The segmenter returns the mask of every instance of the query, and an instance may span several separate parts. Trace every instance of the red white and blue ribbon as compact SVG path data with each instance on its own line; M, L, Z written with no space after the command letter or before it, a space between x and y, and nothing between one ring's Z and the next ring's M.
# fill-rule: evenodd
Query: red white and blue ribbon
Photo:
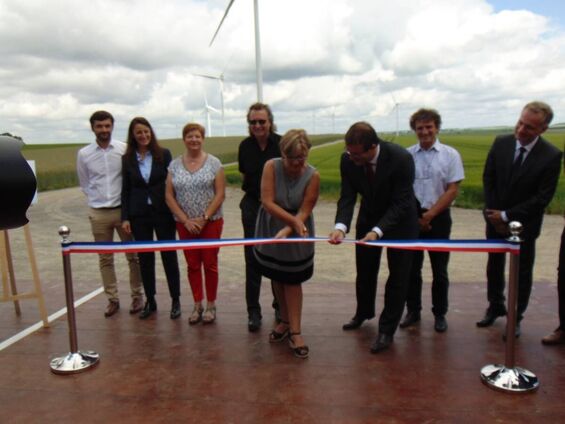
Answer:
M295 243L328 242L328 237L309 237L305 238L287 238L283 239L263 238L237 239L205 239L158 241L106 242L80 242L62 243L62 250L64 254L79 253L123 253L184 250L201 249L279 243ZM409 250L420 250L452 252L478 252L519 254L520 244L501 240L417 240L379 240L366 242L350 239L343 239L340 243L358 244L368 246L395 248Z

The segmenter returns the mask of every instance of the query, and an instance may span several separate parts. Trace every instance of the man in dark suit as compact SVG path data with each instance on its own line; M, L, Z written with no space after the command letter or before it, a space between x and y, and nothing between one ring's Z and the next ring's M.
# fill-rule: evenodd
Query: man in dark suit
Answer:
M483 176L485 203L486 236L490 239L508 236L507 222L519 221L523 226L519 265L516 338L520 335L520 323L528 304L532 285L533 269L535 257L535 242L540 233L544 211L554 195L560 171L561 152L540 136L547 128L553 117L553 113L549 105L542 102L531 102L524 107L512 135L499 136L494 141L486 161ZM483 318L476 325L482 327L491 326L498 317L506 315L504 291L505 285L504 271L505 267L505 253L489 253L487 265L487 294L489 305Z
M565 344L565 226L561 236L561 241L559 253L557 289L558 289L558 308L559 326L550 334L542 338L542 344L547 345L561 345Z
M365 122L358 122L349 129L345 137L347 151L342 155L340 168L341 174L341 193L337 208L335 230L329 235L330 243L337 244L344 238L350 227L357 195L361 195L361 202L356 225L356 239L367 241L382 239L407 239L416 238L418 234L417 205L413 191L414 175L414 163L410 154L402 147L380 140L371 125ZM412 251L387 248L389 275L385 289L385 304L379 320L379 330L377 338L371 347L371 352L377 353L388 348L391 344L403 311L412 259ZM357 308L352 320L343 326L344 331L359 328L364 321L374 317L377 279L382 248L356 245L356 266L357 270L356 287Z

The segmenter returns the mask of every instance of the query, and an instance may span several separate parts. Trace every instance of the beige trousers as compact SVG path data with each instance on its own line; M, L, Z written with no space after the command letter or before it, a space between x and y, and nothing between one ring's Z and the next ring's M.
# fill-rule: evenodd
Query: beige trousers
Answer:
M131 235L124 232L121 226L121 210L119 207L110 209L98 209L90 208L90 212L89 217L95 242L106 242L113 241L115 229L122 241L132 241ZM105 293L109 301L119 302L116 273L115 271L113 254L99 254L99 266ZM131 294L132 298L143 296L142 280L141 279L137 254L129 252L126 256L129 267L129 275Z

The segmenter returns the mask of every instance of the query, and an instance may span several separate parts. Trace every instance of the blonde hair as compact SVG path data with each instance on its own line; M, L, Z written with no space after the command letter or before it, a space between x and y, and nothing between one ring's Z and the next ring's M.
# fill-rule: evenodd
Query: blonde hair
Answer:
M523 109L527 109L536 114L542 114L544 118L545 125L549 125L553 118L554 114L552 109L547 103L540 101L533 101L525 105Z
M310 141L305 130L301 129L291 129L284 134L280 140L279 145L281 153L286 155L290 154L295 151L299 150L303 152L303 153L307 153L312 146Z

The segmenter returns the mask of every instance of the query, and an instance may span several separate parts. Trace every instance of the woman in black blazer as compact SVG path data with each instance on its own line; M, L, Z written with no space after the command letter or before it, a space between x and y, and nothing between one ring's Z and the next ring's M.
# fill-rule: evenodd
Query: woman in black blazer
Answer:
M165 202L165 183L167 176L167 169L171 160L170 150L160 147L154 132L149 122L144 117L136 117L131 122L128 130L127 149L122 159L122 185L121 202L122 228L129 233L133 233L135 241L142 241L153 240L154 231L158 240L175 240L175 223L172 215ZM147 319L158 308L155 299L156 288L155 279L155 252L140 252L139 256L140 268L147 301L139 317L141 319ZM181 316L180 300L180 281L178 263L176 251L162 251L161 255L172 303L170 318L175 319Z

